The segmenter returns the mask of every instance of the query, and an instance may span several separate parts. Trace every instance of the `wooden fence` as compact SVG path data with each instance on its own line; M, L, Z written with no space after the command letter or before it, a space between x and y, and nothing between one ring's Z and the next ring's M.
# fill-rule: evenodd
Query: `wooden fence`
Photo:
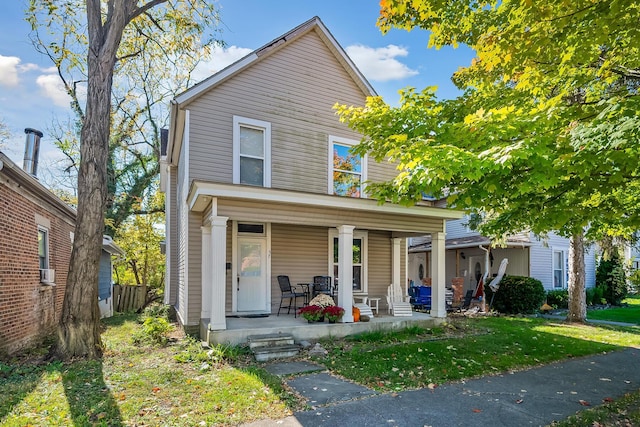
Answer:
M113 285L113 303L114 311L119 312L131 312L136 311L141 308L145 304L147 292L147 286L145 285L134 286L124 285Z

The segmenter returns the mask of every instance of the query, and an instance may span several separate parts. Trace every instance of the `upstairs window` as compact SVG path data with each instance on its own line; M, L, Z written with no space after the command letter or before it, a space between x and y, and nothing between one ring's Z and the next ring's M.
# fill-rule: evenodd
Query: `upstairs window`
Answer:
M266 122L237 116L233 116L233 153L234 157L233 172L233 182L236 184L243 184L264 187L271 187L271 169L270 162L271 140L271 124Z
M49 269L49 247L48 230L39 226L38 231L38 246L39 268L42 269Z
M333 194L342 196L359 198L364 196L364 182L366 179L366 155L364 158L351 152L351 148L358 143L358 141L329 136L329 194Z

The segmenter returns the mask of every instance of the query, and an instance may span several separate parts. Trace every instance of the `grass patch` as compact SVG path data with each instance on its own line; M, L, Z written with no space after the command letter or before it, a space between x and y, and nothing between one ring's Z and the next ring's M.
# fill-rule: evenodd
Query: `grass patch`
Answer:
M619 400L595 407L578 413L561 422L552 423L552 426L557 427L612 426L636 426L640 425L640 390L626 395Z
M617 328L561 324L533 318L514 318L505 317L469 320L447 327L442 335L431 336L423 334L394 344L397 335L364 335L351 340L336 341L327 347L329 351L327 356L318 360L335 373L378 390L392 391L433 386L447 382L533 366L564 359L608 351L621 347L640 346L640 335L624 328ZM464 331L464 336L456 336L460 331Z
M636 295L623 300L623 304L627 304L627 306L617 307L599 310L588 310L587 316L589 320L603 320L630 323L640 325L640 295Z
M236 347L216 347L210 350L202 349L199 343L192 339L170 340L168 345L160 347L156 344L133 345L133 338L143 326L133 314L106 320L103 336L106 351L101 361L78 361L71 363L15 362L0 364L0 389L4 391L0 404L0 424L7 426L39 425L56 426L76 425L81 426L160 425L184 426L203 425L234 425L264 418L283 418L302 406L279 382L260 371L246 368L248 357L244 349Z

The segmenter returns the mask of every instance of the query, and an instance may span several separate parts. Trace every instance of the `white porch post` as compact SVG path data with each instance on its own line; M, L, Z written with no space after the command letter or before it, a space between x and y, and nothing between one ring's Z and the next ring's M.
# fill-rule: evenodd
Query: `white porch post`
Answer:
M215 216L211 218L211 257L209 262L211 266L211 277L212 281L211 292L211 312L210 317L209 330L226 330L225 303L226 279L226 230L228 217Z
M445 253L445 232L431 233L432 241L432 252L431 268L432 286L432 304L430 313L432 317L446 317L445 289L446 287Z
M212 284L211 273L212 275L211 250L212 246L211 241L211 225L201 226L202 239L201 248L201 266L202 272L201 281L201 319L209 319L211 314L211 305L212 299L211 295L212 289Z
M354 320L352 312L353 296L353 236L354 226L346 225L338 226L339 237L338 238L338 251L339 255L338 260L339 282L338 287L338 305L344 308L345 312L342 318L342 323L352 323Z
M407 294L406 289L406 283L402 283L401 278L401 246L402 238L392 238L392 284L399 285L404 292L405 296Z

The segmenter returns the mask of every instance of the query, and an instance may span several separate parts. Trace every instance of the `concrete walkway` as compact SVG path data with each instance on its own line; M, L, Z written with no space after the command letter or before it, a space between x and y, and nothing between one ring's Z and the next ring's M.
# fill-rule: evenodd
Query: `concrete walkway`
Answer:
M304 374L285 381L306 399L313 410L298 412L284 420L265 420L253 423L248 426L336 426L340 425L361 426L485 426L499 427L544 426L563 419L589 407L602 404L604 399L617 399L629 392L640 390L640 349L630 349L565 361L523 371L444 385L431 390L427 389L382 394L332 376L324 372L312 372L320 368L316 365L305 363L297 368ZM286 361L277 365L272 372L290 375L292 370Z

